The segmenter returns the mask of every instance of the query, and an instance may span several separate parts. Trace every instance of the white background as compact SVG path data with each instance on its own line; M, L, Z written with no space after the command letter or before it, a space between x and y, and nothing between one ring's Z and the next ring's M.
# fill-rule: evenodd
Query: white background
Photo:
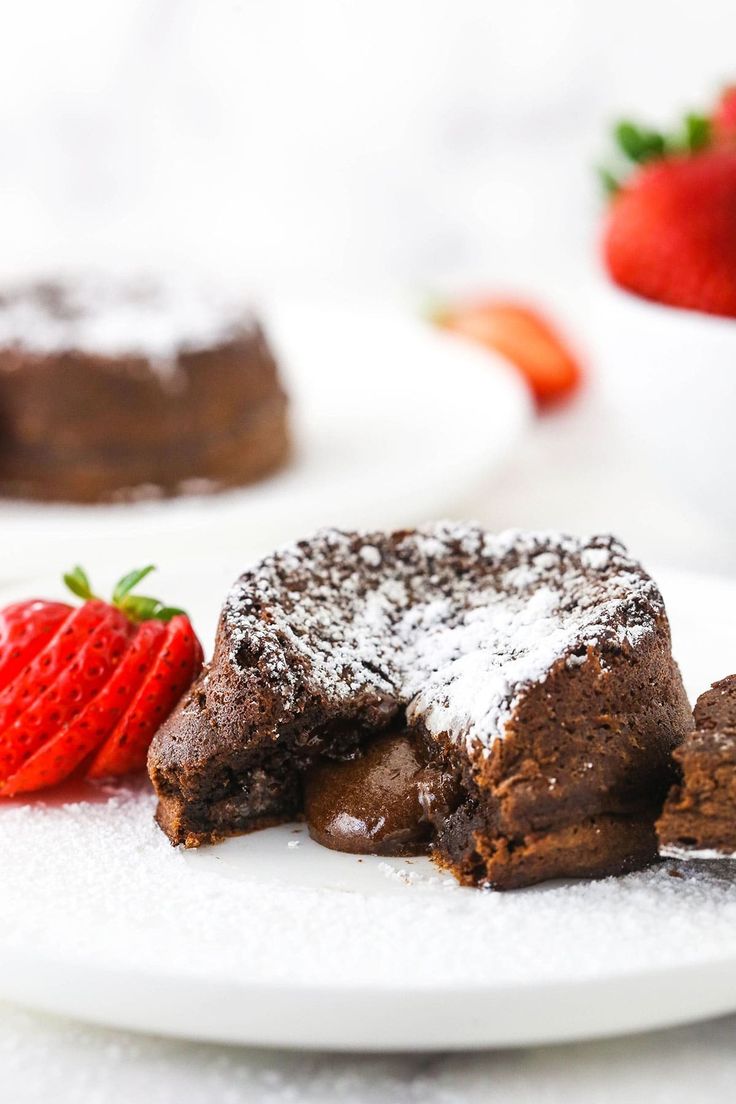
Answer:
M166 261L230 271L258 288L291 282L435 288L441 282L529 280L538 265L551 273L562 261L586 263L598 205L592 166L605 148L605 126L623 112L666 120L683 108L706 104L732 71L736 10L729 0L685 4L675 0L514 0L133 0L28 0L4 6L0 53L0 131L3 140L0 216L3 265L61 265L77 259Z
M602 206L593 167L605 154L610 123L625 113L668 124L685 109L707 105L735 69L736 6L728 0L705 0L695 6L676 0L514 0L105 0L28 0L4 7L0 39L0 273L95 265L105 268L176 268L235 281L254 294L349 291L404 300L413 310L433 296L510 289L556 311L587 360L591 385L578 407L546 420L473 510L487 524L616 530L646 562L730 572L736 568L736 533L722 531L717 520L694 513L637 452L598 395L600 345L610 336L591 326L589 299L599 273L597 246Z

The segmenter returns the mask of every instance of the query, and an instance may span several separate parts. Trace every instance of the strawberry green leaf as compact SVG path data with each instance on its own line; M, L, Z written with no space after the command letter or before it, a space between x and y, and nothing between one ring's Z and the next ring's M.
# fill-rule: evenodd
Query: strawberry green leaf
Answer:
M151 620L169 621L175 616L186 612L176 607L166 606L157 598L131 593L137 584L156 569L153 564L132 571L119 580L113 592L112 603L132 621L136 623ZM85 601L96 597L92 591L89 579L85 571L78 565L64 576L65 583L74 594Z
M113 592L113 604L119 604L124 597L143 579L155 570L155 565L148 565L142 568L133 570L121 579L117 584Z
M671 157L691 156L712 147L714 140L714 128L712 118L701 113L688 113L674 132L662 132L628 120L620 121L612 130L620 163L613 162L615 173L605 169L597 171L609 196L615 193L627 178L632 169L650 162Z
M161 604L159 600L150 597L134 595L130 595L123 598L117 605L125 614L135 621L142 621L154 619Z
M186 612L182 609L174 607L161 607L155 615L155 619L166 622L170 621L175 616L182 615L186 616Z
M664 155L666 148L666 142L664 136L658 132L644 127L638 126L628 121L623 121L615 127L615 138L620 148L629 159L637 163L642 163Z
M95 597L92 591L90 582L88 576L81 566L76 565L71 571L63 575L63 581L70 591L78 597L86 601Z
M698 152L711 144L711 122L707 117L695 114L688 114L685 119L685 146L691 152Z

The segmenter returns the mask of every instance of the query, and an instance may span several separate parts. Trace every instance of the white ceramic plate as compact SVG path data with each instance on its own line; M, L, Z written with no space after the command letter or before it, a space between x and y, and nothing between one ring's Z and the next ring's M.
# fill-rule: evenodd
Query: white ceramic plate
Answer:
M0 895L0 997L96 1022L168 1035L251 1044L360 1050L442 1049L521 1045L636 1031L705 1018L736 1009L736 863L670 862L627 878L559 883L504 894L460 888L425 860L385 860L335 854L311 844L300 825L285 826L189 853L173 850L152 822L153 799L145 789L84 799L73 792L27 806L9 802L0 808L2 891ZM711 579L660 573L679 654L691 695L736 667L736 586ZM195 575L170 573L166 582L180 600L188 600L201 632L210 639L223 587L218 564ZM56 593L52 579L34 589ZM18 593L4 590L0 602Z
M125 564L141 557L164 562L174 554L195 556L213 549L240 562L265 553L280 542L327 524L369 527L396 527L439 516L456 516L507 456L527 423L530 408L527 393L514 371L501 359L399 311L373 306L317 302L280 302L262 307L267 329L279 355L291 402L296 454L289 468L255 486L223 494L120 506L76 507L0 502L0 579L11 580L47 568L51 548L55 564L82 559L91 564L115 554Z

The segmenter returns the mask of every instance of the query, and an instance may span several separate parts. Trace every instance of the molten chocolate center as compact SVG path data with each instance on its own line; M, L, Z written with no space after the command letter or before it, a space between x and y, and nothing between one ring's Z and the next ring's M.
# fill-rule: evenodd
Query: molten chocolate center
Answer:
M455 784L450 776L426 761L419 740L409 732L401 731L378 736L366 746L361 757L350 761L322 760L307 771L304 781L304 810L310 836L324 846L344 852L387 855L412 855L426 853L432 836L431 816L434 810L451 805Z

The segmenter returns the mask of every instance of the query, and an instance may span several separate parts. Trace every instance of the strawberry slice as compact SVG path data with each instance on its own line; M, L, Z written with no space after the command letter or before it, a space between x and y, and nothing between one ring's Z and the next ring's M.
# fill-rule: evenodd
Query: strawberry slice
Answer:
M0 690L14 679L46 645L72 611L73 607L65 603L35 599L9 605L0 611Z
M82 606L73 610L57 632L15 679L0 692L0 740L8 728L25 710L33 701L44 693L58 676L74 659L80 649L104 621L109 607L102 600L88 601Z
M201 664L201 649L188 618L179 613L169 621L165 639L152 667L129 707L114 731L95 757L87 774L90 779L121 775L144 767L149 744L155 732L190 685Z
M69 777L84 759L99 747L110 734L128 706L150 669L166 635L166 625L160 621L146 621L138 626L129 647L110 679L80 713L41 746L0 788L0 795L11 796L49 787Z
M434 320L443 327L498 352L516 366L530 387L539 405L546 405L569 395L579 387L582 377L582 371L579 363L557 332L537 311L519 303L500 300L484 300L437 312Z
M5 780L25 761L74 718L108 681L127 649L132 629L131 622L117 609L103 605L103 615L92 632L82 638L76 637L73 655L63 650L72 646L73 633L67 634L62 630L58 635L62 640L57 650L56 639L47 647L58 655L69 656L54 678L47 677L54 664L41 665L41 678L45 680L44 686L39 679L26 687L30 698L29 704L0 735L0 779ZM79 610L80 615L85 611L86 605Z

